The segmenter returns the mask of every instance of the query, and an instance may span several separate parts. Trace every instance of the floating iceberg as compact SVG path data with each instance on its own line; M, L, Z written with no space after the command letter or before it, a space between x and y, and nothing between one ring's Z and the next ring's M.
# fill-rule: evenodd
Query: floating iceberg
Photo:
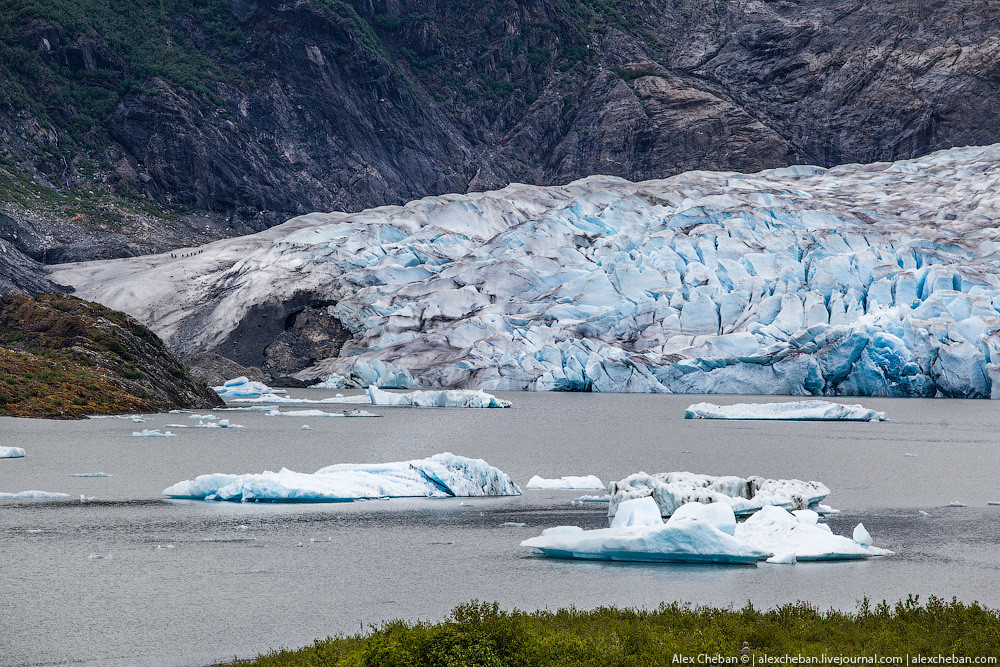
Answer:
M754 404L742 403L723 406L705 402L691 405L685 412L685 419L761 420L805 420L828 421L886 421L886 414L865 408L858 404L847 405L818 400Z
M712 521L693 517L685 517L664 523L655 502L648 497L623 502L619 513L608 529L586 530L577 527L565 526L544 530L541 536L526 540L520 543L550 557L602 560L652 562L687 562L753 564L772 555L769 551L747 545L721 530Z
M870 534L867 545L850 538L833 534L827 524L816 523L812 517L798 517L780 507L766 506L741 523L737 524L734 535L740 541L757 548L777 554L793 554L797 561L858 559L881 555L891 555L891 551L872 546Z
M75 473L66 475L69 477L92 478L105 478L113 476L107 473L101 472L95 472L93 473Z
M282 411L278 409L273 409L266 413L265 416L304 417L381 417L381 415L357 409L334 413L317 410L296 410Z
M323 468L312 474L300 473L284 469L278 472L238 475L217 473L199 476L195 479L180 482L164 490L164 494L173 498L259 502L332 502L389 497L504 496L520 494L520 490L506 474L483 461L442 453L425 459L382 464L339 464Z
M726 504L689 503L681 506L664 524L657 504L648 496L622 502L610 528L586 531L578 527L566 526L545 530L541 536L526 540L521 544L551 557L646 562L703 562L749 564L766 559L771 563L793 564L798 561L856 559L893 553L879 548L860 544L849 538L833 535L828 525L816 523L811 515L796 516L781 508L770 506L764 507L742 523L737 523L732 509Z
M54 266L52 280L75 286L78 295L135 315L180 353L231 348L264 309L286 316L308 299L324 303L352 336L339 353L296 374L302 381L337 375L349 386L763 394L1000 397L1000 242L994 230L1000 215L1000 145L952 149L905 161L825 168L800 166L749 173L695 171L639 183L599 175L554 188L515 184L497 191L445 195L353 213L312 213L252 236L217 241L188 259L164 255Z
M221 420L207 422L199 421L199 423L194 425L188 424L166 424L164 428L182 428L180 429L193 428L222 429L237 429L244 428L243 425L233 424L227 419L219 419ZM215 417L211 417L212 419L216 419Z
M68 497L68 494L63 493L34 490L29 490L16 493L8 493L0 492L0 499L51 499L64 498Z
M285 390L274 389L260 382L249 380L246 376L243 376L226 381L222 386L212 387L222 398L254 398L264 395L277 395L286 393ZM198 418L193 415L192 418Z
M742 516L752 513L767 505L773 505L789 509L805 509L816 505L829 494L829 490L824 484L812 481L767 479L756 476L745 478L734 476L712 476L681 472L663 473L652 475L641 472L609 485L609 492L612 496L609 506L609 516L615 516L619 503L638 497L652 496L660 509L662 516L670 516L679 507L690 502L709 503L723 503L731 507L736 514Z
M23 448L15 447L0 446L0 458L18 458L25 457L26 453Z
M254 403L259 402L289 404L337 404L360 405L434 407L491 408L510 408L512 403L480 390L418 390L402 393L387 392L373 385L368 387L367 392L361 395L347 396L339 395L323 399L300 398L267 394L251 398L235 399L236 403Z
M526 485L527 489L565 490L580 489L602 489L606 487L599 478L593 475L585 476L566 476L556 479L548 479L537 476L533 476Z
M158 429L145 429L140 432L132 432L132 437L175 437L176 434L169 431L162 432Z

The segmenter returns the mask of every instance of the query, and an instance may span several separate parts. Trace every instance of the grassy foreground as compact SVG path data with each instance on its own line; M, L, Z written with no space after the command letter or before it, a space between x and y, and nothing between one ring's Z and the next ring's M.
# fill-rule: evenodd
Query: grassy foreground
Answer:
M754 664L766 663L766 656L874 656L899 657L898 664L918 664L919 656L993 656L979 664L996 664L1000 653L1000 611L932 597L923 605L913 596L893 607L884 602L872 608L865 599L856 613L821 611L803 602L762 612L749 604L741 610L665 605L654 611L602 608L590 611L569 610L507 613L496 604L473 602L458 607L441 623L389 623L367 635L329 638L303 649L276 651L249 661L235 661L232 665L280 666L443 667L521 667L536 666L613 667L694 664L736 660L744 641L749 642Z

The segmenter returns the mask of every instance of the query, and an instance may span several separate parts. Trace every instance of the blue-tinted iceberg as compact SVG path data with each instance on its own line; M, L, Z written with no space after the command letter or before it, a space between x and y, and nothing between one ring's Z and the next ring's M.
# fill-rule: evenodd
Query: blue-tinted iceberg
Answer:
M145 322L181 353L225 348L258 312L309 299L323 302L352 335L338 356L319 361L296 376L307 381L336 375L345 386L823 395L1000 397L1000 242L994 230L999 215L1000 145L946 150L914 160L825 168L800 166L746 174L698 171L640 183L599 175L554 188L515 184L498 191L441 196L354 213L312 213L253 236L215 242L193 257L158 256L57 266L52 279L75 287L78 295L123 310Z
M520 490L506 474L482 460L441 453L426 459L380 464L341 464L329 466L310 474L283 469L278 472L239 475L218 473L199 476L193 480L182 481L167 488L163 493L171 498L257 502L335 502L390 497L508 496L520 494Z
M887 421L886 414L865 408L858 404L847 405L818 400L753 404L741 403L724 406L706 402L690 405L685 412L685 419L759 420L871 421Z
M365 394L349 396L339 395L322 399L282 396L271 394L264 394L254 397L234 399L234 402L242 403L313 404L329 404L436 407L487 408L510 408L512 403L480 390L418 390L400 393L385 391L371 384Z
M687 503L725 503L739 516L750 514L769 504L789 509L804 509L815 506L829 494L829 489L822 483L813 481L765 479L761 477L713 476L682 472L663 473L650 475L641 471L609 485L611 500L609 506L609 516L615 516L619 504L630 499L652 496L659 508L662 516L671 516L677 508Z
M253 398L268 394L284 394L286 390L274 389L261 382L249 380L247 377L243 376L226 381L222 386L212 387L222 398Z
M602 489L606 487L599 478L593 475L579 476L566 476L556 479L543 478L536 475L531 478L525 487L529 489L565 490L582 489Z
M658 505L648 496L622 502L609 528L586 531L577 527L565 526L544 530L541 536L525 540L522 544L544 555L562 558L650 562L687 562L748 564L767 559L771 563L793 564L798 561L858 559L892 554L886 550L833 534L828 525L818 523L815 512L796 515L778 507L767 505L739 524L730 506L722 503L705 504L691 503L683 505L665 522L661 518Z
M10 493L0 492L0 499L55 499L68 497L68 494L55 492L51 492L36 490L29 490L16 493Z
M23 448L15 447L0 446L0 458L18 458L25 457L26 453Z

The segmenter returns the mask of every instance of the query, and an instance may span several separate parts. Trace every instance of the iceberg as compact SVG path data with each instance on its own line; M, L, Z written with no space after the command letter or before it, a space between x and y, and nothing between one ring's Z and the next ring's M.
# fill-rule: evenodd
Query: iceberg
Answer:
M565 526L544 530L541 536L525 540L521 544L549 557L648 562L684 562L750 564L766 559L768 563L793 564L799 561L859 559L893 554L887 550L859 543L852 539L833 534L828 525L816 523L809 515L797 516L779 507L767 506L759 510L742 523L737 523L732 509L724 503L705 504L691 503L683 505L665 522L661 519L659 508L650 496L623 501L609 528L586 531L578 527Z
M425 459L381 464L339 464L326 467L310 474L283 469L278 472L239 475L218 473L204 475L172 485L163 491L164 495L179 499L218 500L249 502L339 502L388 497L520 496L520 490L506 474L482 460L441 453Z
M8 493L0 492L0 499L55 499L68 497L68 494L63 493L34 490L28 490L16 493Z
M570 526L547 529L540 536L523 541L521 545L550 557L598 560L675 563L681 562L707 563L753 564L770 556L771 552L745 544L729 534L720 530L710 521L692 517L686 517L664 523L656 505L650 497L623 501L619 514L608 529L586 530Z
M1000 397L1000 241L994 229L999 215L1000 146L955 148L895 163L773 169L751 174L699 171L637 183L601 175L550 188L517 184L495 191L445 195L353 213L310 213L255 235L216 241L192 257L153 256L55 266L51 279L74 286L78 295L126 312L152 328L178 353L232 349L266 311L284 319L308 301L321 303L351 336L340 351L295 374L302 382L335 376L328 386L452 389L763 394L805 396ZM232 383L224 395L249 392Z
M336 413L327 412L319 410L294 410L282 411L278 409L274 409L265 413L266 416L305 417L381 417L381 415L357 409L344 411Z
M222 398L255 398L264 395L275 395L286 394L285 390L278 389L274 389L260 382L249 380L246 376L241 376L227 381L221 386L212 387ZM191 418L199 418L192 414Z
M688 407L684 415L686 419L760 420L861 421L887 421L886 414L865 408L858 404L847 405L818 400L805 400L801 401L753 404L741 403L724 406L706 402L694 404Z
M833 534L828 525L813 522L808 518L797 517L783 508L772 506L766 506L741 523L737 524L734 536L744 543L777 554L794 554L794 558L799 561L864 559L871 556L892 555L891 551L860 543L851 538Z
M66 475L69 477L94 478L102 478L111 477L112 475L108 473L100 472L96 472L92 473L74 473Z
M199 421L199 423L194 425L188 424L166 424L164 428L197 428L220 429L237 429L244 428L243 425L233 424L227 419L219 419L221 420L207 422ZM215 417L211 417L212 419L216 419Z
M585 476L566 476L556 479L549 479L538 476L533 476L526 485L527 489L565 490L582 489L602 489L606 487L599 478L593 475Z
M17 447L0 446L0 458L18 458L25 457L26 453L23 448Z
M620 481L611 483L608 488L611 496L608 515L614 517L619 504L630 499L651 496L659 507L662 516L669 516L686 503L720 503L728 505L738 516L748 515L770 504L789 509L806 509L815 506L829 494L829 489L823 483L812 481L767 479L760 477L714 476L695 474L688 472L674 472L651 475L641 472L631 475Z
M169 431L162 432L158 429L144 429L140 432L132 432L132 437L174 437L177 435Z
M402 393L388 392L371 384L365 394L350 396L339 395L322 399L301 398L266 394L254 397L234 399L238 403L317 404L377 405L382 406L488 408L510 408L512 403L480 390L418 390Z

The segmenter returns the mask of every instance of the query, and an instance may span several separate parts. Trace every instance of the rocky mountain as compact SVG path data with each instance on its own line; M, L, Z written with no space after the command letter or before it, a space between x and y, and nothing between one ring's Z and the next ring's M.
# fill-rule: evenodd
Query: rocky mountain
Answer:
M128 316L100 305L58 293L33 297L17 294L0 295L0 415L58 418L81 418L90 414L133 412L160 412L176 408L210 408L223 405L222 400L203 383L194 380L154 333Z
M872 0L633 0L208 0L126 0L113 6L93 0L19 0L0 7L0 209L15 225L19 252L45 263L141 254L263 229L295 215L316 210L357 210L441 193L483 190L515 182L554 184L597 173L637 180L663 177L690 169L753 171L788 164L833 164L909 158L940 148L1000 141L1000 41L992 28L1000 22L1000 5L983 1Z

